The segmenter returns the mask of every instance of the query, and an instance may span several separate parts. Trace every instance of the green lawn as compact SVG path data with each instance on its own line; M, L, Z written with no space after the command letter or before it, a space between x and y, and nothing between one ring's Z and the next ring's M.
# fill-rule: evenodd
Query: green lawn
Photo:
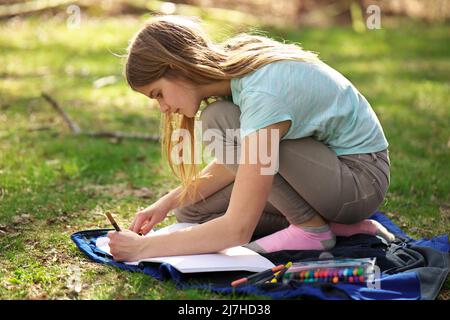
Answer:
M78 230L111 227L102 213L108 210L115 211L119 224L128 225L137 209L150 204L176 184L167 167L161 162L158 143L128 140L98 139L71 135L61 118L40 96L42 91L49 93L85 129L157 133L159 124L158 110L149 108L151 102L128 89L121 75L121 60L111 53L123 54L129 38L137 30L144 18L131 17L83 18L80 29L68 29L64 17L41 17L0 21L0 299L202 299L241 298L245 297L217 295L196 290L178 291L172 283L158 281L142 274L133 274L90 262L71 242L70 235ZM450 231L450 179L448 166L450 145L450 106L448 102L450 85L450 25L426 25L412 21L404 21L379 30L358 34L349 28L286 30L268 30L272 36L302 43L305 48L319 52L325 61L348 77L368 99L379 117L389 141L392 165L391 186L382 210L413 237L430 237ZM217 41L230 32L242 30L242 26L228 25L225 32L218 23L208 22L208 30ZM77 271L81 272L82 290L78 293L66 280ZM101 88L94 88L94 80L111 75L117 76L117 82ZM450 284L448 280L439 298L449 300Z

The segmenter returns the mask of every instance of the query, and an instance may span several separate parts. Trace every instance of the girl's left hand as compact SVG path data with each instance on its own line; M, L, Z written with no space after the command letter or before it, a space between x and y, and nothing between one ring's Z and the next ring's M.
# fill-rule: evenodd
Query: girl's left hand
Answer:
M115 231L111 231L107 234L109 241L110 252L113 256L114 260L119 261L135 261L141 259L142 252L144 248L144 243L145 238L129 230L124 229L119 232Z

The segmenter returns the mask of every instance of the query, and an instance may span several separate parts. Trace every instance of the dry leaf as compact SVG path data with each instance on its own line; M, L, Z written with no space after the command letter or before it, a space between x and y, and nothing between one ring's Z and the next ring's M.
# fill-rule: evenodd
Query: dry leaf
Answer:
M13 224L26 224L34 220L34 218L29 214L21 214L23 215L15 216L13 219Z

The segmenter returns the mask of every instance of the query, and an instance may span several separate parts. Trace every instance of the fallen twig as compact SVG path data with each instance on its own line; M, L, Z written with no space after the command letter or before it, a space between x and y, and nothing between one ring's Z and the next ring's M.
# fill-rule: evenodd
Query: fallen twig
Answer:
M148 141L159 141L159 135L151 135L140 133L131 133L112 131L101 131L97 132L85 131L81 130L80 128L69 116L58 103L58 102L46 93L42 92L41 94L44 99L61 115L66 123L69 127L73 134L78 135L84 135L94 137L106 138L127 139L138 139Z
M43 92L41 95L63 118L64 120L68 125L71 130L74 134L80 134L81 130L77 124L72 121L68 115L60 106L54 99L47 94Z
M39 131L45 131L50 130L53 128L49 126L39 126L37 127L31 127L26 130L30 132Z
M151 135L136 133L113 132L104 131L106 132L80 132L80 134L85 135L87 135L93 137L112 138L123 139L139 139L149 141L159 141L159 136L157 135Z
M8 5L4 5L0 6L0 18L36 12L54 8L74 2L73 0L39 0L37 1L31 1L16 3Z

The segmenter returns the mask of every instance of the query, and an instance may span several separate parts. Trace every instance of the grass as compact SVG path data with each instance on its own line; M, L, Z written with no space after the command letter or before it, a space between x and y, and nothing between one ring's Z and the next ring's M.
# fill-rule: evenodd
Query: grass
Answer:
M84 16L80 29L67 29L64 15L0 21L0 249L0 299L224 299L256 298L227 295L219 295L197 290L177 290L171 282L161 282L144 275L126 272L90 262L71 242L70 235L78 230L110 227L102 213L107 210L116 211L119 224L128 225L138 208L149 205L176 184L166 166L162 163L157 142L125 141L72 136L60 118L40 96L42 91L50 93L83 128L154 133L158 132L159 118L157 110L149 107L149 101L129 89L122 78L120 60L110 53L123 53L128 41L145 17L122 16L98 18ZM450 106L448 102L450 83L449 25L428 25L408 20L382 29L359 34L348 28L286 30L267 29L274 37L299 42L307 49L318 51L324 60L348 77L368 99L379 117L389 141L392 165L391 186L381 209L414 238L429 237L448 232L450 224L450 181L448 165L450 142ZM231 32L242 30L242 26L229 26L225 32L213 21L208 21L208 29L217 41ZM94 80L111 75L117 76L116 83L100 88L93 87ZM81 277L81 291L76 291L68 281L78 271ZM439 299L449 299L450 284L447 280Z

